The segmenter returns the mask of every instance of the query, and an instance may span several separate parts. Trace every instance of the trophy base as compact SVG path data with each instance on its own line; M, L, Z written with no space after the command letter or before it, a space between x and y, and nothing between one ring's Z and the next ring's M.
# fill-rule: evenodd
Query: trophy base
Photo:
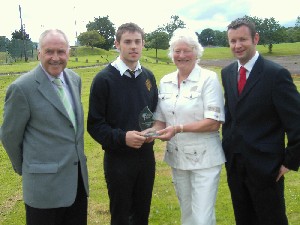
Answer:
M159 136L159 134L155 132L149 132L143 135L145 137L155 137Z

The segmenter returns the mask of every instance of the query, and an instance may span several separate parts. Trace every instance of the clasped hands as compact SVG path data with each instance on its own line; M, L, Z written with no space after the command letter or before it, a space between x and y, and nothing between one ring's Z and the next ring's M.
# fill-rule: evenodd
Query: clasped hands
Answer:
M158 131L157 131L153 128L149 128L145 130L140 132L138 131L128 131L126 134L126 145L133 148L138 149L145 143L149 143L155 140L155 139L159 139L163 141L167 141L174 137L176 133L176 131L173 126L168 126L170 127L167 127Z
M151 142L156 139L159 139L163 141L168 141L173 137L174 137L177 132L174 126L169 126L165 128L157 131L153 128L149 128L141 132L143 136L147 137L147 141ZM154 134L155 135L152 135L150 134Z

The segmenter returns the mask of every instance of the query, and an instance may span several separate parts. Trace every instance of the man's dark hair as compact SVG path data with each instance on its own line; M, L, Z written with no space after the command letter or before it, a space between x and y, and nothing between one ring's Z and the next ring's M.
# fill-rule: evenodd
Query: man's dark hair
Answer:
M126 24L122 24L118 29L116 33L116 41L120 43L121 37L125 32L129 32L132 33L137 32L141 34L142 38L143 41L145 37L145 33L144 32L137 24L133 23L124 23Z
M227 27L227 31L231 29L237 30L236 29L242 26L245 26L249 28L251 35L252 39L254 39L256 33L257 33L256 31L255 24L247 19L245 18L239 18L235 20L230 23Z

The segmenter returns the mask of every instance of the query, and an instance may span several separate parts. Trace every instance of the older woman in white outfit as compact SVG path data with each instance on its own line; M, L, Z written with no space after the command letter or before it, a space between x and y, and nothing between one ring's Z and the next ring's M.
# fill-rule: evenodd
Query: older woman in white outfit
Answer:
M181 210L181 220L183 225L215 225L216 223L214 208L217 194L218 186L222 165L225 161L225 159L221 145L219 133L220 124L224 121L224 106L222 90L216 72L201 68L198 64L199 59L202 55L203 49L199 42L195 33L185 29L175 31L170 41L170 50L169 55L177 67L177 71L166 75L160 80L158 109L155 113L155 122L154 127L161 136L156 137L167 142L164 161L171 166L173 179Z

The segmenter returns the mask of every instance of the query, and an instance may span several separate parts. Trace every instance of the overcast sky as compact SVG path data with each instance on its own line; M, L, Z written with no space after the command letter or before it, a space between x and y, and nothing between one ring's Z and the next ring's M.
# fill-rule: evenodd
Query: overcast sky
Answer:
M233 20L244 15L266 18L274 17L279 24L286 27L290 26L294 26L297 18L300 14L300 0L294 0L279 1L269 0L146 0L52 0L7 0L1 5L0 20L0 36L5 36L11 39L11 33L21 28L19 9L19 5L21 6L23 23L27 34L29 34L32 41L37 41L41 32L49 28L57 28L61 29L67 34L71 45L74 45L76 36L86 31L86 24L90 21L94 21L94 18L109 16L110 21L114 24L116 28L123 23L128 22L135 22L148 33L153 31L158 27L163 25L169 23L172 15L178 15L180 19L184 21L187 27L199 33L204 29L209 28L222 31L226 30L226 26Z

